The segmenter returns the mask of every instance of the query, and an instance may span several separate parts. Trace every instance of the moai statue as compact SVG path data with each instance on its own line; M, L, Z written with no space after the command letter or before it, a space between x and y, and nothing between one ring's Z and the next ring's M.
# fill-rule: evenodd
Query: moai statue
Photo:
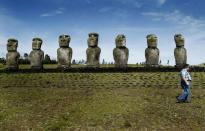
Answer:
M177 67L183 67L183 64L184 66L187 62L187 52L185 48L184 47L184 39L182 35L180 34L176 34L174 37L176 45L176 47L174 51L176 66Z
M31 64L31 69L36 69L38 70L43 69L44 52L41 50L41 46L43 42L41 38L33 38L32 43L32 49L34 49L30 52L29 56L30 66Z
M88 43L88 47L86 51L87 57L87 62L86 60L87 67L92 67L96 68L99 67L100 63L99 60L100 62L100 56L101 50L98 46L98 39L99 35L96 33L90 33L89 36L87 43Z
M20 56L19 52L17 52L18 42L18 40L14 39L8 39L7 48L8 53L6 55L6 68L10 70L10 69L13 70L17 70L19 67L18 63Z
M113 55L115 62L115 67L120 68L126 68L127 66L128 59L129 55L129 51L127 47L126 46L126 39L125 35L118 35L116 38L115 42L116 44L116 49L115 47L113 51Z
M146 38L147 38L148 49L147 47L145 51L146 62L146 66L157 67L159 64L159 54L160 52L158 48L157 47L157 36L154 34L149 34L149 36L148 34Z
M58 67L60 69L67 69L71 67L71 61L73 52L71 47L69 47L69 44L71 40L71 37L68 35L60 35L59 38L59 44L60 48L57 49L57 53Z

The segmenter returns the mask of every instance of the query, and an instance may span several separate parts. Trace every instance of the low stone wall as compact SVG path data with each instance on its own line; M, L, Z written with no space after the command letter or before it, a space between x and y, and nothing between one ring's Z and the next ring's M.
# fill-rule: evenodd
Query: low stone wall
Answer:
M128 67L123 69L123 68L110 67L92 68L85 67L81 67L79 68L70 68L65 70L59 69L47 69L37 70L27 69L11 70L3 69L5 70L0 70L0 73L63 73L61 72L70 73L68 72L73 73L110 73L108 72L112 73L114 72L118 73L138 72L179 72L180 70L179 68L171 67ZM191 67L191 72L205 72L205 67Z

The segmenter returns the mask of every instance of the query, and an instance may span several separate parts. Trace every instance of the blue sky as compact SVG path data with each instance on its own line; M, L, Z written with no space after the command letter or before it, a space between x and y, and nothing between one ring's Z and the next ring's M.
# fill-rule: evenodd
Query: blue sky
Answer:
M40 37L44 40L42 48L46 54L49 54L52 58L56 58L56 51L58 47L58 36L62 34L69 34L71 37L71 41L70 45L73 49L73 59L86 59L86 53L88 33L92 32L96 32L100 34L99 42L99 46L102 50L101 55L101 62L103 58L107 61L113 61L112 51L115 46L115 37L119 34L125 34L127 38L127 46L130 51L129 63L145 62L144 51L147 45L146 40L146 35L152 33L156 34L158 37L158 47L160 50L160 58L165 65L168 59L173 66L174 64L174 50L175 46L174 39L174 34L178 33L182 33L185 38L185 46L188 51L188 63L193 64L197 64L205 62L204 52L205 48L205 7L204 9L205 1L203 0L0 0L0 56L3 57L6 53L6 43L8 38L15 38L19 40L19 46L18 51L23 55L26 51L28 54L31 50L31 42L33 37Z

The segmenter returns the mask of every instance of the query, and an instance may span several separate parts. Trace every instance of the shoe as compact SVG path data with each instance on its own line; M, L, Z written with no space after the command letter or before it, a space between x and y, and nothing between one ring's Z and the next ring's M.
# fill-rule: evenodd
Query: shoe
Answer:
M176 98L178 102L176 103L181 103L185 102L185 100L179 99L178 96Z
M180 101L179 96L176 96L176 98L179 102Z

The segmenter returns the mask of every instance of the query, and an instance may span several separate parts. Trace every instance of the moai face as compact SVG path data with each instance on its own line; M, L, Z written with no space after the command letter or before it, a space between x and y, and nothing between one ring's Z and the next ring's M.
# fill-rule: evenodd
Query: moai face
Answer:
M8 39L7 47L7 51L10 52L18 51L17 50L18 44L18 40L14 39Z
M38 38L33 38L32 43L32 49L35 50L40 50L41 48L42 43L43 43L42 39Z
M157 36L154 34L151 34L147 35L146 39L147 37L147 43L149 48L157 48Z
M88 42L88 46L91 47L96 47L98 44L98 39L99 35L96 33L90 33L89 35Z
M69 47L69 45L71 38L69 35L60 35L59 38L59 46L62 47Z
M181 34L177 34L174 36L175 42L177 47L181 47L184 46L184 38Z
M116 38L115 43L116 41L116 47L126 47L126 39L125 35L118 35Z

